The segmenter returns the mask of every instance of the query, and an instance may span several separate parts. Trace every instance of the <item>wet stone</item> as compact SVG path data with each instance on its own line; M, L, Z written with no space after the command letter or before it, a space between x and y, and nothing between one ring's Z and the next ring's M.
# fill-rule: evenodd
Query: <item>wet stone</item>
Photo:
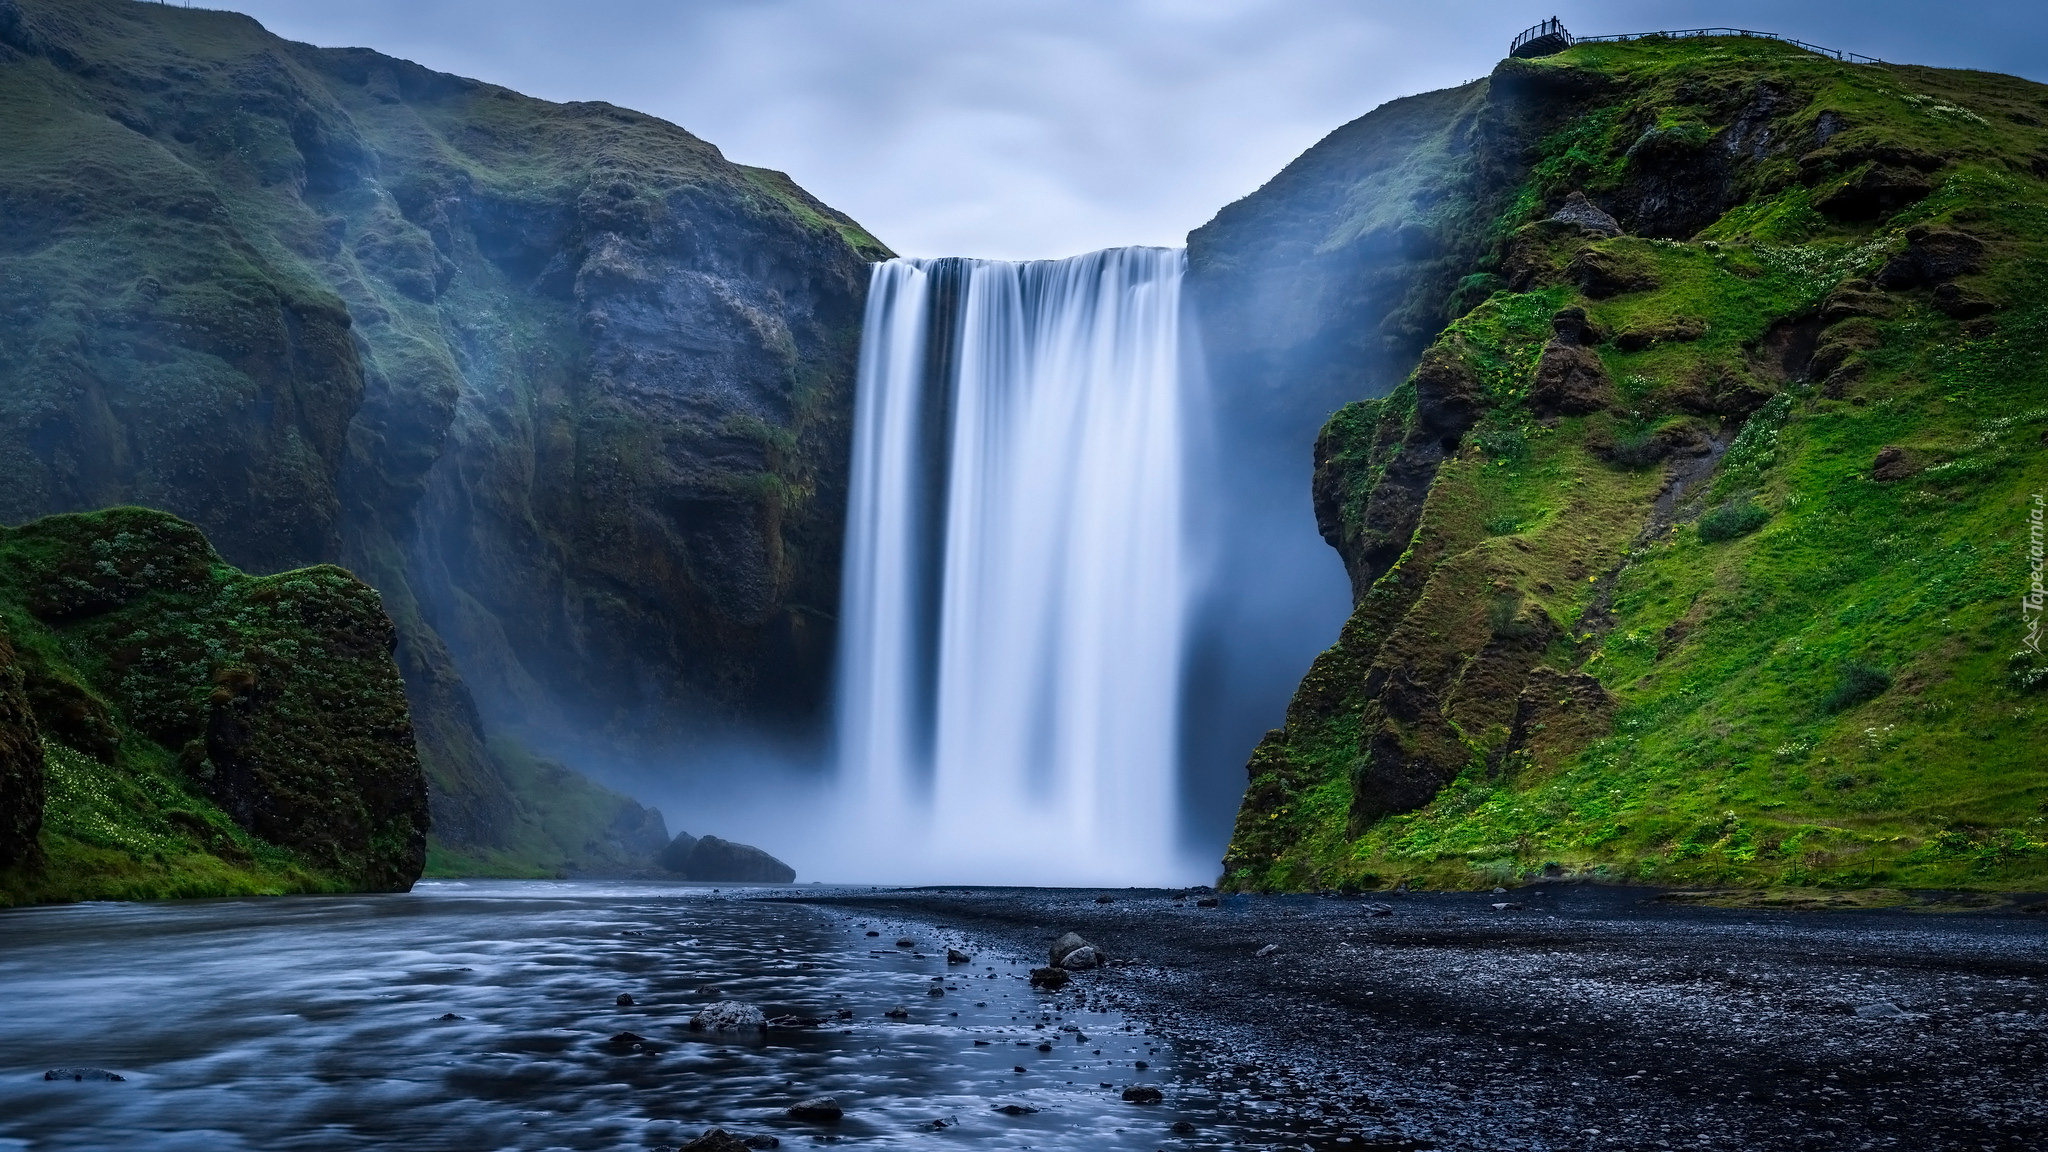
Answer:
M843 1108L835 1098L827 1096L820 1096L801 1101L789 1107L786 1114L792 1119L816 1122L828 1122L840 1120L844 1114Z

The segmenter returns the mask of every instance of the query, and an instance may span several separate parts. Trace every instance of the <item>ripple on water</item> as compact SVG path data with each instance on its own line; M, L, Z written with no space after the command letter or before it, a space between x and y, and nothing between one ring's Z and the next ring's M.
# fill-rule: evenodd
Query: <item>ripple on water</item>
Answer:
M999 1147L1143 1149L1167 1147L1177 1112L1170 1052L1150 1054L1123 1017L1029 989L1023 958L985 954L949 967L944 949L973 942L911 926L912 949L876 947L867 922L800 904L741 900L676 885L424 884L412 895L76 906L7 911L0 946L0 1148L95 1149L143 1144L164 1149L615 1149L681 1144L712 1125L794 1141L897 1143L909 1135ZM715 1000L755 1003L767 1014L823 1018L821 1027L742 1034L693 1033L688 1020ZM839 1123L800 1123L783 1114L800 1098L833 1095L847 1108ZM43 1082L45 1069L64 1066L106 1067L129 1077L125 1083ZM1121 1089L1142 1082L1167 1089L1168 1104L1146 1108L1121 1101ZM893 941L906 925L876 925Z

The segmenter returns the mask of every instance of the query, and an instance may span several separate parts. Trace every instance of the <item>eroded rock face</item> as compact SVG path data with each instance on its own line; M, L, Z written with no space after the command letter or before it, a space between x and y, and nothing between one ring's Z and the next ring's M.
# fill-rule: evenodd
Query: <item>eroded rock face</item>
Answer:
M777 173L737 165L678 127L604 103L551 104L369 52L285 43L238 14L100 0L7 0L0 10L0 60L17 113L0 127L0 464L0 523L133 501L166 508L201 526L230 561L257 573L338 561L384 593L431 774L440 834L454 844L494 845L511 834L517 811L485 731L518 730L544 750L576 752L562 732L624 757L750 721L800 728L818 718L832 645L854 353L873 238Z

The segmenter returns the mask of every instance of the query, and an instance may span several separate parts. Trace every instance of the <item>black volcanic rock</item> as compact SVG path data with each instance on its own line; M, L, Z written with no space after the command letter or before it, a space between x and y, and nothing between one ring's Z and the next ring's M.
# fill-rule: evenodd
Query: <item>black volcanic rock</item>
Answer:
M781 884L794 882L796 873L784 863L758 848L721 839L715 836L706 836L697 840L691 849L683 871L692 881Z

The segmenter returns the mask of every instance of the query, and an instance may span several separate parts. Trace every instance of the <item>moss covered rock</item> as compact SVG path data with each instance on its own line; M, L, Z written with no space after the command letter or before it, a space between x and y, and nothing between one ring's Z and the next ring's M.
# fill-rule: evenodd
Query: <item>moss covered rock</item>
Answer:
M13 812L15 766L27 751L39 773L47 750L52 780L46 801L37 793L45 861L16 869L10 887L23 899L337 889L405 890L423 871L428 825L427 791L396 663L394 630L376 591L332 565L252 577L225 564L195 526L161 512L118 507L98 513L53 516L0 532L0 609L17 648L34 659L0 661L0 733L8 736L7 812ZM20 664L64 690L25 690ZM45 714L19 718L17 706ZM81 709L98 722L79 724Z

